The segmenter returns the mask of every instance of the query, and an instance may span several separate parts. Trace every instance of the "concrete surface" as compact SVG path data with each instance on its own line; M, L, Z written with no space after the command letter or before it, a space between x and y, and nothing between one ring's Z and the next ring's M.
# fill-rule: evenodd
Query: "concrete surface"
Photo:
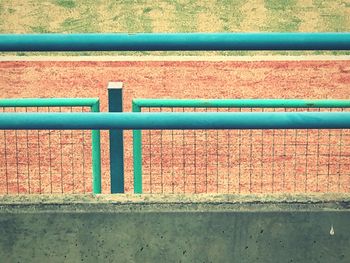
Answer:
M350 262L350 195L274 196L235 196L231 195L163 196L144 195L140 196L128 195L101 196L0 196L0 262Z

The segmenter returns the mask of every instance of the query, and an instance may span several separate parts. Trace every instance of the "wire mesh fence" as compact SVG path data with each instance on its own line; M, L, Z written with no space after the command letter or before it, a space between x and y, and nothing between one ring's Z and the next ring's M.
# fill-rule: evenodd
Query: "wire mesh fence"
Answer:
M333 130L300 129L298 130L286 129L284 130L149 130L142 131L142 189L144 193L277 193L300 192L304 193L315 192L350 192L350 130L345 129ZM141 107L141 112L207 112L211 111L228 112L280 112L313 111L319 112L328 111L348 111L348 108L223 108L159 107Z
M0 135L0 194L43 194L66 193L88 193L93 191L92 186L92 162L91 131L77 130L1 130ZM0 107L0 112L91 112L91 106L72 106L46 107L42 106L34 107Z

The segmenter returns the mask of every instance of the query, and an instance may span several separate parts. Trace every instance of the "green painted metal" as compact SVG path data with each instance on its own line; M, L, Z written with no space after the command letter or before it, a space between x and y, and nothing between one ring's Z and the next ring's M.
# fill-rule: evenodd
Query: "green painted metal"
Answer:
M111 193L124 193L124 158L123 135L123 131L120 127L116 129L110 129L109 133L110 135L110 173L111 189ZM110 82L108 86L108 98L109 112L115 112L119 113L123 111L122 88L122 82Z
M142 193L142 134L141 130L133 130L133 157L134 177L134 193L138 193L136 194ZM132 111L135 112L141 112L141 107L134 103L132 105Z
M291 99L221 99L154 99L134 99L132 103L140 107L168 107L203 108L346 108L350 107L350 100L313 100Z
M96 194L100 194L101 192L101 159L100 138L100 130L92 130L92 165L93 185L93 193ZM99 100L97 100L91 107L91 111L94 112L100 112L100 107Z
M132 112L141 112L142 107L165 107L198 108L350 108L350 100L313 100L291 99L133 99L132 104ZM134 173L134 185L135 193L142 193L142 149L141 130L134 130L133 135L133 151Z
M99 112L99 98L15 98L13 99L0 99L0 107L90 107L91 112ZM92 169L93 193L97 194L101 193L101 172L100 139L100 130L92 130Z
M289 50L350 50L350 33L346 32L328 33L325 33L139 33L135 34L119 33L96 34L92 33L88 34L0 34L0 51L8 52L9 51L162 51L173 50L177 51L184 50Z
M85 106L90 107L99 102L99 98L15 98L13 99L0 99L0 107L72 107L76 106L77 107L81 107Z
M132 113L113 113L0 113L0 129L7 130L19 129L28 130L34 129L43 130L51 129L54 130L74 130L95 129L118 130L148 129L159 130L171 130L178 129L182 130L209 129L350 129L350 112L184 112Z

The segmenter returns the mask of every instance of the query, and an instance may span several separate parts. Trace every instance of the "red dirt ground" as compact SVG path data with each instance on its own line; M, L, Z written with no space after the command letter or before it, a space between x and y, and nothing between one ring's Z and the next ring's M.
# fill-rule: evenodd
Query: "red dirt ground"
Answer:
M132 62L71 62L0 62L0 90L1 98L52 97L99 97L101 101L101 111L107 111L107 92L106 88L109 81L124 81L124 111L131 111L131 99L136 98L202 98L206 99L249 98L262 98L339 99L350 99L350 61L284 61L224 62ZM131 131L125 131L125 144L126 192L132 192L132 148ZM102 131L102 145L103 193L109 193L108 132ZM340 191L349 191L349 166L344 166L343 171L346 175L341 183L336 183L341 186ZM286 176L286 190L290 191L296 179L301 180L292 176ZM308 187L308 191L327 191L327 187L322 185L317 189ZM234 178L223 179L223 184L235 183ZM251 192L264 190L252 187ZM268 185L272 183L268 181L263 183ZM295 191L304 191L298 187ZM338 191L331 187L330 191ZM241 186L246 188L243 181ZM209 191L216 192L215 188ZM0 183L4 183L3 177Z

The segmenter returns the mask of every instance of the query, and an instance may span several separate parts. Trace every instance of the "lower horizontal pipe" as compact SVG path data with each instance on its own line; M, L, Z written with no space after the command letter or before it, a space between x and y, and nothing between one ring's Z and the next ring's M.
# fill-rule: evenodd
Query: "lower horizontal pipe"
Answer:
M191 113L167 113L163 112L161 113L0 113L0 129L10 130L9 129L41 130L45 129L66 130L74 130L91 129L95 130L106 129L203 129L343 129L350 128L350 112L257 112L235 113L231 112Z

